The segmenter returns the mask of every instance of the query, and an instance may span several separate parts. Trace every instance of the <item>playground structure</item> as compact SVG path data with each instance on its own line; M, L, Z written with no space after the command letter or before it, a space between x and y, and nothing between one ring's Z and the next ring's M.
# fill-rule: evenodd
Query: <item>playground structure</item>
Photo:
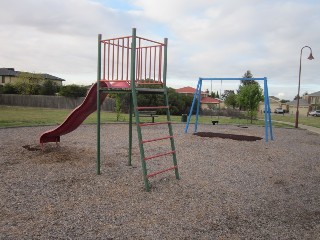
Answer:
M128 165L131 165L132 157L132 135L133 115L135 118L135 122L137 129L141 163L144 183L146 191L150 191L150 187L149 178L174 169L176 178L180 179L179 175L176 154L173 132L172 128L166 84L167 64L167 51L168 39L165 38L163 43L136 36L136 30L134 27L130 36L102 40L102 34L98 34L98 67L97 82L90 89L83 103L71 112L64 122L56 128L45 132L40 137L40 143L43 149L44 143L51 142L60 142L60 136L69 133L74 130L92 113L97 109L97 174L101 174L100 164L101 142L101 105L106 97L110 93L126 93L130 94L129 116L129 134ZM168 126L169 135L151 139L143 139L141 128L163 124ZM163 170L148 173L147 166L147 161L166 156L172 155L173 166ZM137 94L159 94L164 95L164 102L162 106L138 106ZM140 122L140 112L143 118L143 111L162 109L166 110L167 122L154 122L154 116L152 123L144 123ZM149 156L145 156L145 144L151 142L164 141L169 139L171 149L167 152L154 154ZM157 84L160 88L149 88Z
M195 103L196 99L198 99L196 111L196 120L194 126L194 132L197 132L199 113L200 108L201 94L202 82L205 81L215 81L220 80L218 81L231 80L250 81L255 80L264 81L264 109L268 109L268 111L265 111L264 115L265 127L265 139L267 143L268 141L268 133L270 130L270 139L273 140L272 123L271 119L269 98L268 91L267 78L265 77L263 78L199 78L197 85L196 92L195 91L193 100L187 120L186 126L184 132L187 133L191 118Z
M60 136L67 134L73 131L92 113L96 111L97 106L96 96L97 90L97 84L95 83L90 89L87 94L82 104L80 105L72 111L62 124L55 128L56 129L49 130L43 133L40 137L40 143L43 150L44 144L48 142L56 142L56 143L60 142ZM102 104L107 95L108 94L102 93L100 95L100 103L98 105ZM107 85L104 83L105 87Z
M179 175L172 127L169 106L166 84L167 64L167 50L168 40L166 37L162 43L136 36L136 29L133 27L132 36L121 37L103 40L101 34L98 35L98 63L97 86L97 103L101 102L101 93L130 93L129 114L129 134L128 165L131 165L132 159L132 135L133 115L135 118L135 123L137 127L140 155L144 183L146 191L150 191L149 178L174 169L176 178L179 179ZM140 123L140 112L148 110L156 110L161 109L166 110L167 122ZM148 173L147 166L147 161L162 157L168 155L172 155L173 166L166 169L150 173ZM164 95L164 102L163 106L138 106L137 94L160 94ZM169 139L171 148L170 151L149 156L145 156L145 144L151 142L164 141ZM155 126L163 124L168 126L169 135L158 138L150 139L144 139L142 135L142 128ZM97 174L100 174L101 130L100 104L97 104ZM155 89L147 86L159 85L160 87ZM103 86L105 83L107 87Z

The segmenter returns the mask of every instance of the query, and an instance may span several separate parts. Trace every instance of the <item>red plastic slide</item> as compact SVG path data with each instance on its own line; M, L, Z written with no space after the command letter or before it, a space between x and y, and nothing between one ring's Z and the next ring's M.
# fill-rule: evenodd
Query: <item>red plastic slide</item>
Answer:
M45 132L41 135L40 140L40 145L48 142L60 142L60 136L67 134L71 132L77 128L87 117L97 109L97 83L95 83L90 89L86 97L81 105L74 109L61 125L54 129ZM108 93L100 93L101 98L100 99L100 104L102 104ZM108 83L102 82L100 84L101 87L108 87Z

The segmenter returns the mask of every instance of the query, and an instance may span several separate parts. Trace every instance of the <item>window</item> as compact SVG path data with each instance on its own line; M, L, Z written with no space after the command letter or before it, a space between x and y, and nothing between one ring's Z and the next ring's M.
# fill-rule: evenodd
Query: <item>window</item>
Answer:
M5 83L5 76L2 76L2 83Z

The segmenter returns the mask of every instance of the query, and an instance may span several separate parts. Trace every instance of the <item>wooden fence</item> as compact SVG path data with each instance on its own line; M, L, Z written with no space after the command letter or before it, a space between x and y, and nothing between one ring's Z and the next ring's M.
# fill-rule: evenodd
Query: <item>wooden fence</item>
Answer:
M85 97L72 98L60 96L56 96L34 95L27 95L5 94L0 94L0 105L18 106L35 107L48 108L69 109L73 109L80 105L83 101ZM101 109L105 111L115 111L115 100L107 97L102 105Z

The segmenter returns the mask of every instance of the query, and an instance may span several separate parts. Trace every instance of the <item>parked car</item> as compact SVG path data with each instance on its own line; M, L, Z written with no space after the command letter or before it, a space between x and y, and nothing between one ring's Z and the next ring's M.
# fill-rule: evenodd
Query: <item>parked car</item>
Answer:
M309 115L314 116L320 116L320 110L317 110L309 112Z
M280 114L284 114L284 110L281 108L276 108L274 111L274 113Z

